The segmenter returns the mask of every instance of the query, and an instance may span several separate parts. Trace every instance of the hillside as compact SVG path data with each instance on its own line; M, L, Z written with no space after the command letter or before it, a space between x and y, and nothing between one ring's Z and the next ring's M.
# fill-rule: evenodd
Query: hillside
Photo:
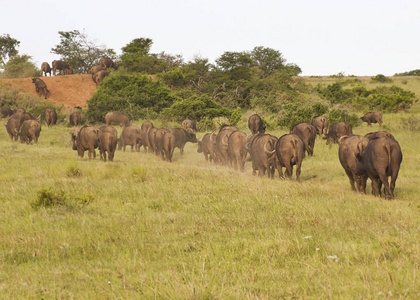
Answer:
M48 99L58 105L63 105L66 111L70 111L73 107L78 106L85 108L87 107L87 100L91 98L96 89L96 85L92 80L90 74L75 74L73 75L42 77L50 92ZM18 78L14 79L0 79L0 84L8 84L19 89L23 92L28 92L36 94L34 86L31 78Z

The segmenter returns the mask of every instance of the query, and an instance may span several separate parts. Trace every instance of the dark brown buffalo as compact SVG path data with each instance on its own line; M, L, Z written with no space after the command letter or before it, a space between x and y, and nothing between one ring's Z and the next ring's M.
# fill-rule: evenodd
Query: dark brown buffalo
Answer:
M273 178L275 170L275 146L277 142L277 138L271 135L262 133L257 133L250 138L246 144L246 147L250 155L250 156L246 161L252 161L253 174L254 176L258 170L259 177L263 177L266 171L269 178Z
M246 148L247 136L244 132L240 131L235 131L228 137L228 152L227 150L229 160L234 169L237 170L239 165L240 172L244 172L246 157L248 152Z
M352 190L357 191L354 185L356 182L357 190L361 193L366 193L366 188L367 176L362 163L360 154L370 141L367 138L359 135L353 135L349 136L344 136L339 139L339 160L347 175L349 179Z
M327 134L328 128L328 120L326 117L322 116L317 116L313 118L311 123L315 128L317 132L318 135L324 134L325 135Z
M197 132L196 125L194 121L189 119L184 120L181 124L181 127L186 130L189 128L190 128L195 132Z
M22 143L25 142L29 144L33 139L35 143L37 143L40 135L41 130L41 126L38 120L25 120L22 125L20 129L20 138Z
M6 126L7 133L8 133L12 141L16 141L18 140L19 132L21 124L20 122L20 118L10 118L5 126Z
M73 68L71 66L66 66L68 67L64 70L64 74L66 75L70 75L73 74Z
M175 148L175 136L172 132L168 131L167 133L166 131L162 137L162 149L163 147L162 159L163 159L169 162L172 162L173 153Z
M293 172L293 166L296 165L296 180L300 182L301 168L303 159L305 155L305 150L304 143L300 137L294 134L286 134L279 138L275 147L276 153L276 163L280 178L284 178L283 175L282 168L285 167L286 168L285 177L291 179Z
M82 128L78 127L73 130L71 134L71 137L73 144L72 150L77 150L79 157L83 158L85 150L88 150L89 159L91 159L92 153L95 160L96 154L95 150L99 145L99 138L101 131L97 128L93 126L83 126Z
M105 77L109 75L109 74L110 73L105 70L102 70L98 71L98 72L94 74L93 79L93 80L96 84L97 85L101 84L100 83Z
M51 68L49 64L47 63L49 62L43 62L41 65L41 70L44 76L48 76L47 75L48 72L51 77Z
M148 130L154 127L152 122L148 121L146 121L142 123L141 128L141 138L144 150L146 151L144 152L151 152L150 145L148 137Z
M81 124L81 114L78 112L74 112L70 114L69 119L69 127L74 126L80 126Z
M111 68L118 69L118 67L117 63L113 62L112 59L111 59L107 57L102 57L99 61L99 65L104 69Z
M330 144L330 142L334 142L337 143L340 137L347 135L352 135L352 130L351 126L344 122L340 122L336 123L333 123L330 127L327 136L323 138L327 140L326 145Z
M309 156L313 156L314 147L317 133L316 128L312 125L308 123L304 122L302 123L297 124L292 128L290 133L298 135L302 140L304 142L305 148Z
M45 120L48 127L54 125L56 125L57 119L57 114L55 109L53 108L47 108L44 113Z
M163 128L159 128L155 133L155 153L158 157L160 154L163 160L165 159L165 155L163 147L163 143L162 139L165 133L171 132L167 129ZM173 142L175 142L174 140Z
M117 131L114 127L110 126L103 126L98 129L102 132L109 132L113 134L117 137L118 136L118 132Z
M223 125L219 130L219 131L216 137L214 137L214 132L210 137L213 142L215 143L216 155L216 160L218 164L224 165L228 164L228 156L227 152L228 148L228 139L231 134L238 129L237 127L230 125Z
M35 87L35 89L38 95L44 95L45 100L46 99L50 92L49 91L47 88L47 86L43 80L39 78L32 78L32 82L34 83Z
M112 125L119 125L120 127L129 126L131 123L130 119L125 115L121 113L115 112L110 112L105 115L105 123L107 126Z
M185 144L188 142L197 143L198 141L195 133L190 129L186 130L182 128L173 128L168 130L173 133L173 134L175 138L175 147L179 148L180 150L180 154L183 155Z
M158 129L159 128L153 127L148 130L148 138L149 148L149 152L153 152L154 153L156 148L155 147L155 134Z
M401 162L403 158L401 149L399 143L394 139L386 137L380 137L370 141L363 152L361 150L360 152L364 168L368 177L369 177L372 182L372 194L376 196L381 196L382 183L384 186L384 190L385 198L389 199L389 198L394 197L395 184L398 177ZM391 178L389 185L388 179L389 175Z
M64 61L58 60L54 60L52 63L52 68L54 77L56 75L56 71L59 70L59 75L61 75L65 74L67 68L68 70L70 66Z
M360 118L363 122L367 122L368 126L373 126L370 124L375 123L379 123L380 127L381 126L383 122L382 121L382 114L379 112L369 112L364 115L364 116Z
M137 126L134 125L130 125L123 128L120 138L122 148L123 148L124 153L126 149L127 144L131 146L131 151L133 152L134 151L134 147L137 152L140 150L141 144L141 129Z
M215 143L211 140L211 136L214 132L214 131L211 133L206 133L203 137L201 141L198 141L198 147L197 152L199 153L203 153L206 161L215 162L216 164L216 154Z
M16 111L16 109L12 109L7 107L1 107L0 110L1 117L4 118L12 116Z
M258 114L254 114L250 116L248 120L248 127L250 130L252 134L260 133L264 133L266 129L266 127L261 118Z
M95 74L102 70L106 70L104 68L99 65L96 65L92 67L90 71L91 73L92 79L96 84L94 77Z
M117 145L117 136L107 127L103 128L102 126L103 129L100 134L99 137L99 142L98 147L100 154L100 159L106 161L107 159L107 155L105 154L108 154L108 160L112 162L114 157L115 152Z
M37 120L29 113L28 113L23 109L17 109L16 113L13 114L10 118L14 119L18 119L20 123L20 127L22 125L25 120Z
M380 131L376 132L372 132L365 135L365 137L369 139L370 140L372 140L376 138L382 137L386 137L390 138L395 139L393 135L385 131Z

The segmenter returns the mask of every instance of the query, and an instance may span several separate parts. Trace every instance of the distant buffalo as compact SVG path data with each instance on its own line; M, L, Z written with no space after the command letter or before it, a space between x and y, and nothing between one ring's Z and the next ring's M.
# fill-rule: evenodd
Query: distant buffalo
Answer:
M206 133L203 137L201 141L198 141L198 147L197 152L199 153L203 153L206 161L215 162L216 164L215 143L211 140L211 136L214 132L210 133Z
M95 127L91 126L84 126L81 128L77 127L71 132L71 137L73 144L72 150L77 150L79 157L83 158L85 150L89 150L88 151L89 160L93 156L95 160L96 156L95 148L98 148L99 144L99 138L101 133L99 129Z
M113 160L117 145L117 136L115 128L114 128L110 126L105 126L100 128L100 131L98 148L100 152L100 159L106 161L107 159L107 153L108 155L108 160L112 162Z
M167 131L169 132L165 132L162 137L162 150L163 148L162 159L163 159L169 162L172 162L173 153L175 148L175 140L176 138L173 132Z
M254 114L250 116L248 120L248 127L250 130L252 134L260 133L264 133L266 129L266 127L261 118L258 114Z
M47 75L48 72L51 77L51 68L49 64L47 63L49 62L43 62L41 65L41 70L44 76L48 76Z
M97 86L98 85L99 85L105 77L109 75L109 74L110 73L105 70L99 70L98 72L93 75L93 80Z
M7 121L6 128L7 132L9 135L12 141L17 141L18 139L20 127L21 125L20 118L11 118Z
M163 160L165 160L165 154L163 146L163 137L165 133L169 133L170 131L167 129L163 128L159 128L155 133L155 154L162 157ZM174 138L172 143L174 144L175 142L175 138ZM176 146L172 147L174 148Z
M366 193L366 186L367 176L362 162L361 161L361 155L369 142L369 140L365 137L357 135L352 135L348 136L344 136L339 139L339 160L347 175L349 179L352 190L356 192L355 183L356 183L357 188L360 193Z
M100 66L104 69L110 68L114 68L116 71L118 68L118 67L117 63L113 62L112 59L111 59L107 57L102 57L99 61L99 66Z
M146 121L142 123L141 128L141 141L145 152L151 152L150 145L148 137L148 131L152 128L154 127L152 122L148 121Z
M382 137L371 140L368 144L361 155L364 169L365 169L367 175L372 182L372 193L376 196L381 196L381 188L384 184L384 190L385 198L389 198L394 197L394 190L400 167L403 158L400 146L396 140L388 137ZM389 175L391 179L389 184L388 180Z
M305 147L306 152L307 151L308 155L313 156L314 147L316 138L317 132L316 128L312 125L308 123L304 122L297 124L291 129L290 133L295 134L301 138L304 143Z
M44 98L47 99L47 97L49 94L50 93L45 82L42 79L38 78L32 78L32 82L34 83L35 87L35 89L38 95L44 95Z
M328 120L326 117L322 116L315 116L312 120L311 124L315 127L316 130L318 135L324 134L325 135L327 134L328 128Z
M29 144L33 139L35 143L37 143L40 135L41 129L41 125L38 120L35 120L31 119L33 120L28 120L24 121L20 129L20 138L22 143L25 142Z
M228 163L228 139L231 134L239 128L236 127L231 125L227 125L225 124L220 128L218 133L217 136L214 136L214 132L210 137L211 139L215 144L216 155L217 159L216 158L217 163L223 165L227 165Z
M352 130L351 126L344 122L339 122L337 123L333 123L330 127L329 129L326 137L323 138L327 140L326 144L328 145L332 142L333 142L337 143L340 137L347 135L352 135Z
M275 171L275 164L276 160L275 155L275 147L278 139L272 135L261 133L257 133L252 136L246 144L246 147L250 155L250 157L246 160L252 162L253 174L254 176L258 172L258 177L263 177L267 171L268 177L272 179Z
M195 132L197 132L196 125L194 121L189 119L187 119L182 122L181 127L186 130L189 128L190 128Z
M131 122L129 118L125 115L121 113L115 112L110 112L105 115L105 123L107 126L112 125L118 125L121 127L127 126L131 124Z
M241 172L244 172L246 158L248 152L246 148L247 136L244 132L237 130L230 135L228 139L228 151L227 151L230 164L236 171L239 168Z
M197 143L198 141L196 137L196 134L190 129L186 130L182 128L173 128L168 130L173 134L175 138L174 147L176 147L180 149L180 154L183 155L184 151L185 144L188 142Z
M305 148L304 143L300 137L294 134L286 134L279 138L275 147L276 155L276 163L280 178L283 178L282 168L285 167L287 172L285 172L286 178L291 178L293 171L293 166L296 165L296 180L300 182L301 168L303 159L305 155Z
M48 127L56 124L57 120L57 114L55 109L53 108L47 108L44 113L45 120Z
M52 66L53 74L55 77L57 69L59 72L60 70L59 75L61 75L66 74L66 70L69 70L70 68L70 66L64 61L59 60L55 60L52 62Z
M121 146L124 152L126 150L126 146L131 146L131 150L133 153L134 149L138 152L140 150L141 144L141 130L138 126L132 125L131 125L124 127L124 128L121 134L120 139Z
M78 112L74 112L70 114L69 119L69 127L74 126L80 126L81 124L81 114Z
M364 116L360 118L363 122L367 122L368 126L373 126L370 124L374 123L378 123L381 126L383 124L382 119L382 114L379 112L369 112L364 115Z
M16 111L16 109L12 109L8 107L1 107L0 110L1 117L4 118L12 116Z

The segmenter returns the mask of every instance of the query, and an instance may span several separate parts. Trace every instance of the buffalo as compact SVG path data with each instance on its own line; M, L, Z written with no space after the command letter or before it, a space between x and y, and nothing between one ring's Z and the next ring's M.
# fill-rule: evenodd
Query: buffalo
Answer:
M48 72L51 77L51 68L49 64L47 63L49 62L43 62L41 65L41 71L46 78L47 74Z
M38 95L44 95L44 98L47 99L47 97L49 94L50 93L45 82L42 79L38 78L32 78L32 82L34 83L35 87L35 89Z
M211 135L215 132L214 131L211 133L206 133L203 137L201 141L198 141L198 147L197 152L199 153L203 153L206 161L215 162L216 162L215 145L211 139Z
M167 131L169 132L165 132L162 137L162 148L163 150L162 155L162 159L163 159L169 162L172 162L172 158L175 147L175 138L176 138L173 132Z
M220 128L218 133L216 137L214 137L214 132L210 137L211 139L215 144L216 155L217 159L217 163L224 165L228 164L228 153L227 155L228 147L228 139L231 134L235 131L238 130L237 127L231 125L227 125L225 124Z
M57 114L55 109L53 108L47 108L44 113L45 120L48 127L56 124L57 120Z
M275 146L278 139L274 136L267 134L261 133L257 133L250 138L246 144L246 148L251 156L245 161L252 161L253 175L255 175L257 170L259 177L264 177L266 170L268 177L272 179L275 171Z
M141 128L141 139L143 147L146 153L148 150L149 152L151 151L148 136L148 130L154 127L152 122L148 121L146 121L142 123Z
M371 140L368 144L365 149L361 149L359 153L360 154L365 172L372 182L372 194L376 196L381 196L382 183L384 186L384 190L385 198L389 199L389 198L394 197L394 190L400 167L403 158L401 149L399 143L394 139L387 137L382 137ZM389 175L391 179L389 184L388 180Z
M147 135L148 135L147 139L148 139L149 152L155 152L155 134L158 129L159 128L153 127L149 129Z
M161 155L162 159L165 160L165 153L163 147L163 143L162 139L165 133L171 132L169 130L164 128L159 128L155 133L155 139L154 137L155 143L155 153L157 156ZM172 143L176 142L175 141L175 138L174 140Z
M102 57L99 61L99 66L100 66L104 69L110 68L114 68L116 71L118 68L118 67L117 63L113 62L112 59L111 59L107 57Z
M7 121L6 128L7 132L9 135L12 141L17 141L18 139L20 127L21 125L20 118L11 118Z
M0 110L1 117L4 118L12 116L16 111L16 109L12 109L7 107L1 107Z
M393 135L385 131L380 131L376 132L372 132L365 135L365 137L369 139L370 140L372 140L376 138L383 137L387 137L393 139L395 139Z
M119 125L120 127L129 126L131 123L130 119L125 115L121 113L115 112L110 112L105 115L105 123L107 126L112 125Z
M85 150L88 150L88 155L90 160L92 155L95 160L96 156L95 148L98 148L99 144L99 138L101 133L100 129L93 126L83 126L82 128L78 127L73 130L71 134L71 137L73 144L72 150L77 150L79 157L83 158Z
M188 142L197 143L198 141L196 135L191 128L186 130L182 128L173 128L168 131L172 132L175 138L174 147L176 147L180 149L180 154L183 155L185 144Z
M78 112L74 112L70 114L69 119L69 127L74 126L80 126L81 124L81 114Z
M290 133L295 134L301 138L304 143L305 147L306 152L307 150L308 155L313 156L314 147L317 133L317 131L315 127L308 123L304 122L296 125L291 129Z
M41 129L41 125L38 120L34 120L32 119L30 120L25 120L22 125L20 129L20 138L22 143L25 142L29 144L33 139L35 143L37 143L40 135Z
M65 74L66 73L66 69L68 69L71 67L64 61L58 60L54 60L52 63L52 68L54 77L56 75L56 71L59 70L59 75Z
M102 80L107 76L110 75L108 74L110 73L105 70L101 70L99 71L93 75L93 80L97 86L98 85L99 85Z
M108 160L112 162L114 157L115 152L117 145L117 137L116 135L112 129L116 130L112 127L108 126L110 127L104 126L106 127L101 127L100 130L102 128L101 132L99 136L99 142L98 147L100 154L100 159L106 161L107 159L106 153L107 155L108 153Z
M328 128L328 120L326 117L322 116L314 116L311 123L315 128L316 130L318 135L324 134L325 135L327 134Z
M246 145L247 141L247 136L244 132L237 130L230 135L228 139L228 151L227 151L230 164L232 165L235 170L237 170L239 165L240 172L244 172L245 164L247 153Z
M352 135L350 136L344 136L339 139L339 160L347 175L349 179L352 190L357 191L354 185L356 182L357 190L361 193L366 193L366 186L367 176L364 169L360 154L370 141L365 137L357 135Z
M189 128L190 128L195 132L197 132L196 125L194 121L189 119L184 120L181 124L181 127L186 130Z
M99 65L96 65L92 67L90 71L91 73L92 79L95 83L94 75L98 72L102 70L106 70L104 68Z
M132 125L130 125L123 128L120 138L121 144L124 152L126 150L126 146L129 145L131 146L131 151L133 152L134 151L133 146L137 152L138 152L141 146L141 130L138 126Z
M383 124L382 119L382 114L379 112L368 112L362 117L359 118L364 122L367 122L368 127L369 126L373 126L370 124L375 123L379 123L380 127Z
M335 142L337 143L340 137L347 135L352 135L352 130L351 126L344 122L339 122L337 123L333 123L330 127L329 129L326 137L323 138L327 140L326 144L328 145L331 142Z
M300 182L301 168L303 159L305 155L305 148L304 143L300 137L294 134L286 134L279 138L275 146L276 156L276 163L280 178L284 178L283 175L282 168L285 167L286 168L285 177L291 179L293 172L293 166L296 165L296 180Z
M260 133L264 133L266 129L266 125L263 122L261 118L258 114L254 114L250 116L248 120L248 127L250 130L252 134Z

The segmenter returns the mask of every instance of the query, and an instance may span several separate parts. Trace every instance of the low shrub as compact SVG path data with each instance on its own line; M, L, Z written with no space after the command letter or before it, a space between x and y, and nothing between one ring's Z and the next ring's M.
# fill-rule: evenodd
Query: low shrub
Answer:
M71 194L67 193L63 190L56 191L49 187L40 189L37 193L37 197L31 204L31 208L38 209L42 207L46 208L58 206L63 206L70 209L79 209L84 207L92 202L94 198L93 194L81 195L75 196Z

